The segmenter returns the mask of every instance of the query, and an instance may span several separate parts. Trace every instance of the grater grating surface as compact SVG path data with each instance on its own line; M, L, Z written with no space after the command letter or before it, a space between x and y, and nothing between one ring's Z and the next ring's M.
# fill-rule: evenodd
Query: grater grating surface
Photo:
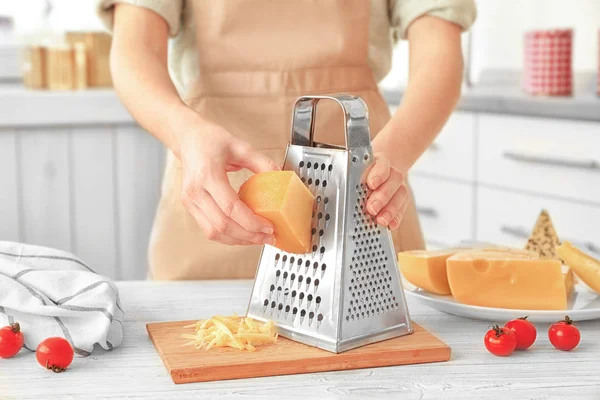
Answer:
M367 107L362 100L351 95L305 97L298 99L295 106L292 130L292 140L287 150L283 169L295 171L315 197L312 226L312 252L305 254L287 253L268 245L263 248L248 309L248 315L261 320L274 319L281 335L300 342L334 352L340 352L380 340L411 333L412 329L399 276L395 252L388 229L378 225L364 209L369 190L363 178L373 161L368 125ZM322 99L336 100L345 111L346 137L346 149L314 143L313 134L316 103Z

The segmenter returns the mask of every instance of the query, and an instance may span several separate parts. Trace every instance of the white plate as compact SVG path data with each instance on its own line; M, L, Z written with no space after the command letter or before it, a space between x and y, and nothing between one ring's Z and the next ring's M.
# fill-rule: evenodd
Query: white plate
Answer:
M500 323L517 317L528 316L529 321L541 323L552 323L564 319L566 314L575 321L579 321L596 319L600 319L600 297L582 284L578 283L575 288L575 292L570 300L568 310L521 310L472 306L459 303L450 296L443 296L429 293L420 289L412 290L412 285L405 286L406 295L414 300L438 310L446 313L463 317Z

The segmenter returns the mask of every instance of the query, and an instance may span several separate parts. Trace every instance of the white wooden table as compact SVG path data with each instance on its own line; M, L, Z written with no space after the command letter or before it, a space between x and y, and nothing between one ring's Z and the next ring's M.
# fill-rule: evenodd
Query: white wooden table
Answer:
M600 321L578 323L582 333L582 342L574 352L561 352L553 349L546 337L547 325L538 325L538 340L531 351L516 354L508 358L495 357L485 351L482 339L490 323L451 316L409 301L412 319L452 346L453 353L451 361L443 363L285 376L177 385L173 384L147 335L145 326L147 322L205 318L214 314L244 313L251 288L250 281L222 281L212 282L119 282L122 301L126 313L125 342L118 348L109 352L97 350L88 358L75 360L67 373L54 374L38 366L32 353L22 351L15 359L0 360L0 399L46 399L57 398L106 399L129 398L139 399L258 398L262 399L313 398L463 399L468 398L547 399L600 399Z

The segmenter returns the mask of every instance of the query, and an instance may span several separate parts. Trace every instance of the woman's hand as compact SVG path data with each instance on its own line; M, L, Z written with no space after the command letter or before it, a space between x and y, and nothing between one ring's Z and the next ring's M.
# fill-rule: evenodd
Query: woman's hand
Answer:
M228 181L227 172L235 171L246 168L256 173L279 169L276 163L254 149L247 143L235 137L218 125L204 121L194 125L194 129L180 136L180 156L183 168L182 202L196 220L208 239L228 245L274 244L273 225L267 220L254 214L240 199Z
M368 186L372 191L367 201L367 211L376 218L377 223L393 230L397 229L401 223L402 217L408 205L409 199L407 195L407 190L402 172L391 164L387 157L382 153L375 153L375 163L371 168L367 176L367 182Z

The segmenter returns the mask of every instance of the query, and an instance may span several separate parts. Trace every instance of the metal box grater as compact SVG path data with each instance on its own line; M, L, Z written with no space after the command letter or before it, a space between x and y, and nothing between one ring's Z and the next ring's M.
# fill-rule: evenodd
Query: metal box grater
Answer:
M397 265L397 258L389 230L377 224L364 207L369 190L364 180L367 170L373 161L366 104L358 97L346 95L330 96L310 96L299 98L294 105L291 139L286 151L284 170L294 170L316 197L312 233L312 252L305 254L286 253L272 246L264 246L259 263L247 315L260 320L274 319L281 335L295 341L337 353L378 341L412 333L412 328ZM342 108L344 113L346 148L316 143L314 139L314 127L317 103L323 99L335 100Z

